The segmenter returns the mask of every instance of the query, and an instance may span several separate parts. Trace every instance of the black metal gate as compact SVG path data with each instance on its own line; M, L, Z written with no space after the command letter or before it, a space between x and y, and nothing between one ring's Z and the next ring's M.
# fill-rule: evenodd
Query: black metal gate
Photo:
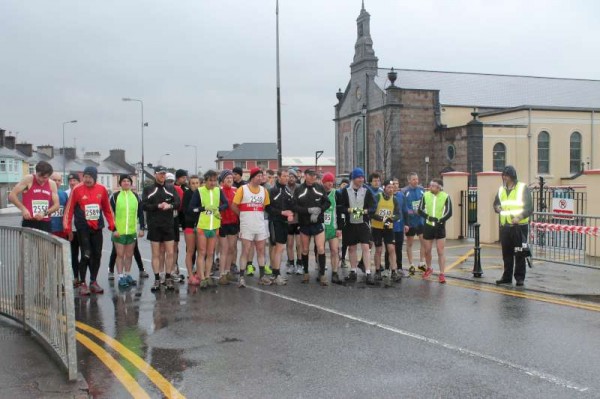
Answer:
M477 189L461 190L461 200L459 205L460 209L461 226L460 231L459 239L468 238L474 238L475 234L473 225L477 222Z

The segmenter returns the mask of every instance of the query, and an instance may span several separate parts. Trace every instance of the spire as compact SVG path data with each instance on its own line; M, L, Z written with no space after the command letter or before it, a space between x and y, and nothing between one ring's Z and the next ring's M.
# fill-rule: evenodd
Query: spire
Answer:
M365 68L373 69L373 68L377 69L377 61L378 61L373 48L373 42L370 35L370 15L364 7L364 0L362 0L362 7L359 15L357 19L357 39L355 45L355 52L353 62L351 65L353 71L361 70Z

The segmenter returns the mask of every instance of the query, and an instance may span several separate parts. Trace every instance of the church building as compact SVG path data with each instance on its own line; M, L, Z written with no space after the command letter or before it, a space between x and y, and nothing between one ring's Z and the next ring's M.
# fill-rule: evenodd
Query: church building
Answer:
M600 81L592 80L434 71L379 67L370 32L370 15L363 5L357 23L357 36L353 61L350 65L350 79L344 91L338 90L335 108L335 143L338 174L347 174L357 165L369 173L377 171L388 177L398 177L402 183L409 172L417 172L424 181L448 171L461 171L470 173L470 185L476 185L476 174L481 171L502 170L506 164L514 164L522 181L533 183L542 175L550 185L566 184L585 169L600 169L600 138L595 137L600 133Z

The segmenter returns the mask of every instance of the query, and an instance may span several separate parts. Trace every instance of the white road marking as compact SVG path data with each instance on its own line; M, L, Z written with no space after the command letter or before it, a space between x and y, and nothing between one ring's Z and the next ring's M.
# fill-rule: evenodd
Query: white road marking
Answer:
M341 312L334 309L318 305L271 291L264 290L256 287L247 286L248 289L260 292L303 305L323 311L358 322L385 330L404 336L434 345L465 355L486 360L506 367L514 369L523 373L552 383L559 386L581 392L589 391L589 387L579 387L574 383L559 377L508 361L489 355L443 342L438 340L404 330L391 326Z

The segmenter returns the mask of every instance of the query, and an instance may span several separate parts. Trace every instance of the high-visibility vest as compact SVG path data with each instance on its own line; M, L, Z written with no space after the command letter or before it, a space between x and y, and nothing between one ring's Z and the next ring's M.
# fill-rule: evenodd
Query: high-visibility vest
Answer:
M220 228L221 223L219 211L204 210L206 211L201 212L199 218L197 228L204 230L215 230ZM201 187L198 189L201 199L202 205L205 209L210 206L217 207L220 205L220 187L215 187L209 191L206 187Z
M525 205L524 194L526 186L525 183L517 182L514 188L513 188L508 195L504 186L499 187L498 196L501 207L500 218L500 225L512 224L513 217L523 214ZM519 221L519 224L528 224L529 218L524 218Z
M429 191L424 193L423 199L425 203L425 211L428 216L438 218L436 219L441 219L444 214L444 209L448 195L445 191L441 191L436 195ZM427 220L424 222L429 225L433 226L436 224Z

